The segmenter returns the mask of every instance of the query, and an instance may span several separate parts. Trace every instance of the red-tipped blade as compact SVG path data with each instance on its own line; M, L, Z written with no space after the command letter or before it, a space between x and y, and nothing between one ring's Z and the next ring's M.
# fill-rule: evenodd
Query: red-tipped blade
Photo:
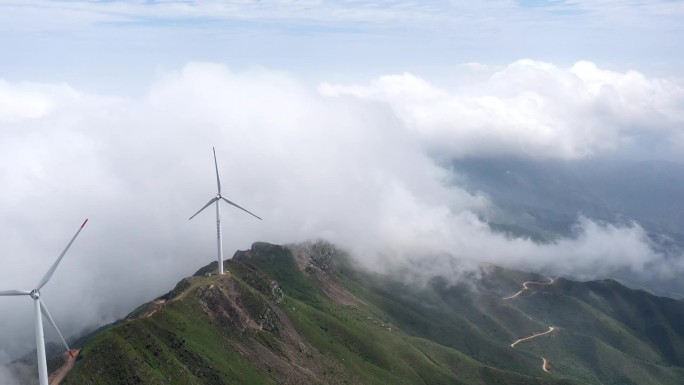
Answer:
M37 285L36 289L40 290L49 280L57 267L66 253L69 249L89 219L86 219L70 241L54 263L47 272Z

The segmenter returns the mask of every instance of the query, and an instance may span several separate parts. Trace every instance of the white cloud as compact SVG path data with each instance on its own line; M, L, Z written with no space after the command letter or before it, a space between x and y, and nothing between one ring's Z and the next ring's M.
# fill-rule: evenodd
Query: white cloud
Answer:
M625 226L598 223L580 216L573 237L565 238L546 244L541 244L526 238L516 238L492 231L490 227L470 212L453 213L446 210L438 211L433 208L423 208L418 221L409 221L405 218L388 217L383 220L384 228L379 243L388 245L373 262L375 268L388 272L401 272L407 279L422 282L435 276L441 276L451 280L458 280L481 263L490 263L511 268L546 272L553 275L571 275L577 278L589 279L608 276L617 270L623 269L639 273L645 278L673 278L682 269L674 262L666 261L663 256L652 249L645 231L636 223Z
M428 152L441 141L445 150L460 154L514 152L508 141L514 137L542 156L582 154L602 146L620 147L607 139L624 132L618 129L598 135L600 141L571 131L571 113L595 98L586 83L606 82L614 88L616 108L632 108L634 88L655 93L647 105L660 109L671 120L667 95L680 89L669 85L658 88L642 76L606 73L581 64L568 71L548 64L522 61L497 74L490 82L457 92L443 89L412 75L384 76L370 86L322 86L323 95L287 74L262 70L234 73L222 65L195 63L161 76L142 98L110 98L75 91L66 86L5 84L4 88L14 104L27 94L30 100L43 100L49 108L6 118L0 134L0 184L5 186L0 204L0 229L6 236L2 246L1 289L28 288L41 277L86 215L91 220L43 293L52 313L68 336L82 327L116 319L143 302L172 288L175 282L215 258L213 213L203 213L189 223L187 218L215 194L211 147L216 145L225 196L264 218L262 223L237 210L223 209L226 254L257 240L284 243L324 237L349 249L369 264L380 268L388 255L394 265L430 255L456 256L469 261L489 261L517 267L543 268L561 273L594 274L624 268L639 271L646 266L667 266L660 255L650 249L639 226L618 227L581 220L577 237L546 245L496 234L481 219L491 207L491 203L458 187L449 173L435 164ZM32 346L31 305L27 298L2 298L0 326L2 347L13 352ZM555 115L554 126L521 124L548 119ZM545 130L548 136L540 139L537 132ZM571 103L563 107L555 98ZM450 256L441 262L453 265Z
M427 144L452 156L518 155L545 158L577 159L606 152L623 150L639 144L640 137L645 136L672 143L676 142L681 135L684 121L684 88L679 84L663 79L650 79L635 71L621 73L600 69L591 62L579 62L567 70L552 64L527 59L518 61L491 76L487 81L456 89L443 89L411 74L384 76L366 85L322 84L321 93L331 96L351 95L363 100L373 100L385 103Z
M48 114L52 108L53 104L53 97L40 90L30 89L33 87L16 87L0 79L0 122L6 124L28 119L35 119L40 118Z
M0 364L0 382L4 385L25 385L33 382L31 381L34 377L35 368L29 365L19 364L14 364L11 368L2 364ZM0 363L3 363L11 361L11 357L8 356L0 349Z

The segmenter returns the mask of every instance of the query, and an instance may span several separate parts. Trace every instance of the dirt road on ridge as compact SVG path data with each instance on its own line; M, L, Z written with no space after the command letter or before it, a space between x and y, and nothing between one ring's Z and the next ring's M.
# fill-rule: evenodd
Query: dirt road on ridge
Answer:
M76 358L80 352L80 349L72 349L63 353L66 357L66 361L64 365L56 371L52 373L49 377L49 385L58 385L62 382L64 378L73 367L75 362Z
M521 294L525 291L530 289L530 285L534 284L541 285L550 285L554 283L554 279L550 277L547 277L549 281L547 282L527 281L523 283L523 288L519 291L512 295L508 297L502 298L505 300L509 300L515 298ZM531 336L519 339L513 342L510 346L513 348L519 343L525 341L544 335L551 333L557 329L553 326L550 326L548 331L536 333ZM545 357L541 357L543 362L542 363L542 368L545 372L549 372L549 361Z
M528 340L553 332L556 328L552 326L550 326L548 331L544 332L536 333L531 336L519 339L512 343L510 346L513 347L519 343Z
M549 279L549 282L545 282L527 281L523 283L523 289L522 289L516 293L511 296L502 298L505 300L512 299L516 297L525 291L529 289L529 285L532 284L546 285L550 285L554 283L554 279L550 277L546 277Z

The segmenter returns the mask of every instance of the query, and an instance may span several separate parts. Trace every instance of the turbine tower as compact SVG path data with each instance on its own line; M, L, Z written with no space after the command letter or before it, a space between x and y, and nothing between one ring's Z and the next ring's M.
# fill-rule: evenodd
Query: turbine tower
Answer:
M35 318L35 331L37 350L37 356L39 379L39 385L48 385L48 377L43 328L41 313L50 322L57 332L63 344L70 355L72 354L63 336L57 327L46 306L41 298L40 291L50 279L57 267L68 250L89 219L86 219L61 254L33 290L29 291L21 290L12 290L0 291L0 296L29 296L34 300Z
M216 175L218 191L217 195L213 198L195 214L189 218L189 220L193 219L197 215L214 202L216 205L217 239L218 255L218 270L220 275L224 274L223 265L222 234L220 216L220 201L222 200L235 207L242 210L260 220L261 218L231 201L221 195L221 186L218 169L215 151L212 147L214 156Z

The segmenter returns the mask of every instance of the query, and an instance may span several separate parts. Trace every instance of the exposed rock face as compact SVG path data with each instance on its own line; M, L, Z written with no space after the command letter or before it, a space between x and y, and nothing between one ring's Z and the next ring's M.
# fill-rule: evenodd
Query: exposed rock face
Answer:
M234 253L233 258L234 260L243 262L248 261L253 258L256 254L261 253L267 253L273 249L282 249L283 246L271 244L266 242L254 242L251 246L249 250L239 250Z
M253 253L251 249L249 250L238 250L234 253L233 258L234 260L241 261L246 261L250 259L253 255Z
M275 280L270 283L271 295L272 299L278 304L282 303L282 302L284 298L284 294L282 290L279 286L277 282Z
M299 268L307 272L311 273L313 269L319 269L323 271L327 271L331 269L336 259L346 255L345 253L327 241L318 240L304 243L289 245L286 248L290 250ZM244 262L248 261L258 253L263 252L271 248L278 248L283 247L263 242L254 242L249 250L237 250L233 256L233 260Z
M246 301L233 280L229 279L222 279L216 284L204 287L200 287L197 291L197 296L204 311L215 321L222 326L233 328L243 333L246 329L259 329L260 327L249 313L248 308L244 306Z
M352 306L357 305L358 299L353 295L339 283L332 272L334 266L338 267L344 263L348 263L349 259L347 254L330 243L326 241L318 240L320 241L302 243L288 246L298 267L307 274L316 279L325 294L332 300L340 304Z
M257 323L260 329L268 331L272 331L276 329L276 325L277 317L274 311L270 307L266 307L258 318Z
M333 245L326 242L320 241L311 245L310 258L310 262L307 270L317 267L324 271L330 270L332 260L337 251Z
M290 245L286 246L292 253L299 268L309 273L315 269L325 271L330 270L337 259L346 255L345 253L326 241L321 240Z
M269 294L261 295L239 287L235 281L229 277L221 278L216 284L197 288L197 296L202 307L207 315L223 327L229 327L240 332L244 332L248 330L260 330L273 331L278 329L279 318L269 302L280 304L285 296L276 281L271 281Z

